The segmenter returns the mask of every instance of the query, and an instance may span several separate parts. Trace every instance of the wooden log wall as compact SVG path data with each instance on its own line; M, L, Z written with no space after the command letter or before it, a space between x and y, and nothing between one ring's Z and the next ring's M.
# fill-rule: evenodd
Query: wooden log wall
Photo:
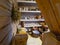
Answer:
M12 0L0 0L0 45L9 45L11 41L12 37L14 34L13 34L14 32L13 31L15 31L15 34L16 34L16 31L14 29L16 29L16 25L13 24L11 20L11 11L12 11ZM15 27L12 26L15 26ZM14 28L14 29L13 28Z

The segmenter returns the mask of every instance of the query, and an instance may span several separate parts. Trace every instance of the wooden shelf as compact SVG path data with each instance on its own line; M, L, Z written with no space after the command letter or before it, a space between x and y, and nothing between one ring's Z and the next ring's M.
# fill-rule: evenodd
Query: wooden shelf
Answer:
M24 16L26 15L27 18L28 16L35 16L35 15L40 15L41 14L41 11L39 11L38 9L36 11L34 9L36 8L33 9L34 11L31 11L32 10L26 9L24 7L32 7L33 6L33 7L37 7L36 1L22 1L22 0L17 0L18 4L20 6L20 10L19 11L21 12L23 19L20 19L20 21L24 21L25 23L24 23L24 27L29 28L29 27L34 27L34 26L41 27L42 25L41 25L37 22L36 21L46 21L44 19L24 19L25 17L23 17ZM34 20L35 22L33 22ZM29 15L27 16L27 15ZM28 21L30 21L28 22ZM21 9L22 8L22 9ZM27 21L27 22L26 21ZM32 22L33 22L33 23Z
M21 11L19 12L28 13L41 13L41 11Z
M36 1L23 1L17 0L17 2L24 3L36 3Z
M24 25L24 27L35 27L33 26L41 27L43 25Z
M19 6L37 6L36 1L23 1L17 0Z
M28 14L33 15L40 15L41 13L41 11L20 11L22 15L30 15Z
M43 19L22 19L19 21L46 21Z

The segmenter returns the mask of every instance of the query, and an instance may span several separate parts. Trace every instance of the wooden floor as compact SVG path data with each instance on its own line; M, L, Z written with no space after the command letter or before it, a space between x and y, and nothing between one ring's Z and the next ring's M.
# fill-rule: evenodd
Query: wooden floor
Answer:
M29 35L28 36L27 45L42 45L42 42L38 36L38 38L34 38Z

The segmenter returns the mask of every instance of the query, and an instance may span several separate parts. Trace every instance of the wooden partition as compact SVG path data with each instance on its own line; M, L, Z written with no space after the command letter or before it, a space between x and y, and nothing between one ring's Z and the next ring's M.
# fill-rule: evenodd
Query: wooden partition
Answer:
M16 28L16 24L12 23L11 17L12 13L11 14L12 10L12 5L13 7L12 3L13 4L12 0L0 0L0 45L9 45L11 41L13 34L14 36L14 30L16 35L16 30L15 32Z
M36 0L37 3L39 8L42 12L42 16L43 15L48 26L52 33L49 33L43 34L42 39L43 45L60 45L60 0ZM53 37L53 35L54 35L54 36Z
M51 31L52 32L57 35L60 35L60 0L36 0L38 5L40 9L41 10L46 22L49 27Z
M9 45L10 42L12 37L12 33L11 30L12 32L11 21L11 12L12 6L10 1L8 0L0 0L0 45Z

